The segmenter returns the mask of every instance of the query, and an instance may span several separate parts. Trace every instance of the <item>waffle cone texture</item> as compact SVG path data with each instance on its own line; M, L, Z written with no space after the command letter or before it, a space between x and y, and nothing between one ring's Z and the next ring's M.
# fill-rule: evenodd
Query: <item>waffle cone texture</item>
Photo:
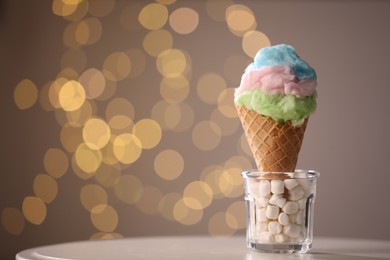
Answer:
M302 125L298 127L294 127L289 120L284 125L267 117L263 116L252 110L246 108L246 107L235 104L239 117L258 168L262 172L294 172L297 162L308 120L307 118Z

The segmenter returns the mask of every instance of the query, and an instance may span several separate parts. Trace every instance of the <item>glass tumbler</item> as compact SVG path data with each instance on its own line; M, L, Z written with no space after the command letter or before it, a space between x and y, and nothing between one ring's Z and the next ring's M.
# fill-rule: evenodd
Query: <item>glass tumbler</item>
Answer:
M247 247L260 252L271 253L305 253L311 248L313 237L313 222L314 204L316 193L316 184L319 173L315 171L307 170L297 170L294 172L283 172L277 173L249 171L243 171L246 206L246 216L247 220L246 235Z

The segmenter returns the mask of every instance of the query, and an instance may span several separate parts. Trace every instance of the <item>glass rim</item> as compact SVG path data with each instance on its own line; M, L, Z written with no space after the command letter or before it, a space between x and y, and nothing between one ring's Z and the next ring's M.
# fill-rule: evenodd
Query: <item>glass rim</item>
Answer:
M307 170L297 169L293 172L262 172L255 169L253 170L245 170L241 172L241 175L245 178L252 178L254 179L259 178L266 177L266 175L274 174L278 175L278 174L282 175L283 174L289 176L289 178L296 179L317 179L320 175L321 174L317 171L313 170Z

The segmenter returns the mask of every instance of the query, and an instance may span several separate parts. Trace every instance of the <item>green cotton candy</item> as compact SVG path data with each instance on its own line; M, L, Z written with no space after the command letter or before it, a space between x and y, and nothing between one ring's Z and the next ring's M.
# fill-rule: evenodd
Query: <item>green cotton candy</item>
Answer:
M257 112L262 115L270 117L274 120L283 124L290 119L293 126L298 126L302 125L307 117L315 111L317 105L315 96L308 96L301 98L292 95L276 94L269 94L255 88L254 90L248 91L241 94L235 98L235 102L240 105Z

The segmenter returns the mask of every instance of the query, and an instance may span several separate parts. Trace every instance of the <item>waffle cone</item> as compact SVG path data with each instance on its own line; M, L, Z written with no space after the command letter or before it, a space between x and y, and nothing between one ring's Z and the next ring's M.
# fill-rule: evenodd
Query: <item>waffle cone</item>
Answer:
M307 118L302 126L294 127L289 120L285 124L281 124L268 117L263 116L252 110L236 104L237 111L247 138L250 147L258 168L262 172L291 172L295 171L299 153L307 124Z

